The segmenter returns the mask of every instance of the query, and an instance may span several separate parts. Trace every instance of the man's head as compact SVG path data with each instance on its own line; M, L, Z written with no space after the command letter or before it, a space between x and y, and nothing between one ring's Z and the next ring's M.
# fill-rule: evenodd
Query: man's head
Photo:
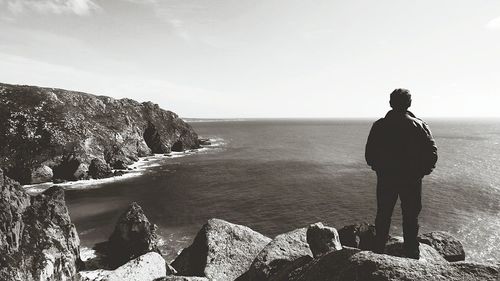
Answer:
M411 95L408 89L397 88L390 95L390 105L394 110L405 111L411 106Z

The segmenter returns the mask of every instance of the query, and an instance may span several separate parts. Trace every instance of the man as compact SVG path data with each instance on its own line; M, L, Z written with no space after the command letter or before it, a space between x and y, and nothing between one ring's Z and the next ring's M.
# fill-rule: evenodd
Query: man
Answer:
M389 232L392 213L399 195L403 215L404 253L409 258L419 259L419 244L417 240L418 230L418 216L421 210L422 177L431 173L437 160L437 149L428 125L408 110L411 105L411 95L407 89L395 89L390 96L390 104L392 108L385 117L375 122L371 129L366 146L365 155L367 163L377 173L377 211L375 223L376 227L376 244L374 252L383 253Z

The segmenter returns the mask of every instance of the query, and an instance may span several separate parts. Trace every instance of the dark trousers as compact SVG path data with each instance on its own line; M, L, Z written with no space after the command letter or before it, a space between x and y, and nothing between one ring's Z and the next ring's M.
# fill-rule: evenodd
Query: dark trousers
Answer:
M403 220L404 246L404 250L407 255L418 256L419 252L419 244L417 240L418 231L419 227L418 222L418 216L422 207L421 202L422 178L415 179L410 177L381 175L377 175L377 213L375 222L376 228L376 243L374 251L378 253L383 253L385 248L389 232L393 210L398 197L400 197Z

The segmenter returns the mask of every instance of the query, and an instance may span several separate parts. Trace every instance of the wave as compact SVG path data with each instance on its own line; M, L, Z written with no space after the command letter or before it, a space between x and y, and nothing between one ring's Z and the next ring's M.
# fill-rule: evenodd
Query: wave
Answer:
M184 121L188 123L192 123L211 122L232 122L239 121L237 122L244 121L249 121L249 119L241 118L220 119L205 119L187 118L183 118L183 122Z

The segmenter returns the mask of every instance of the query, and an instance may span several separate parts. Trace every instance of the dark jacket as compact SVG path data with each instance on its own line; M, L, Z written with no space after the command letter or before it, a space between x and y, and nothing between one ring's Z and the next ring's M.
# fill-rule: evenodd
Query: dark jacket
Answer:
M385 116L374 123L371 129L366 146L365 157L368 165L380 175L394 175L415 178L420 178L431 173L434 168L437 161L437 148L428 125L422 120L416 117L410 112L400 112L391 110Z

